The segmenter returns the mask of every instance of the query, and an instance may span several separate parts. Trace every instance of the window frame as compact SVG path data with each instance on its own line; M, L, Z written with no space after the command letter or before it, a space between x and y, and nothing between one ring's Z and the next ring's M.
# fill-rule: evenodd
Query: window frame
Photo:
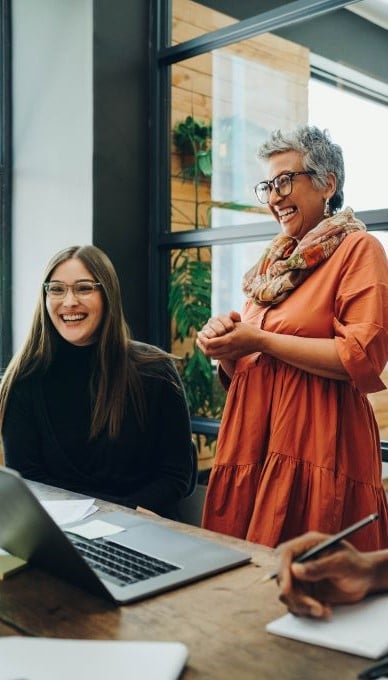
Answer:
M170 320L168 312L168 288L169 254L173 249L190 248L271 239L277 232L277 225L272 221L220 227L216 229L191 230L180 232L169 232L170 208L170 156L171 66L182 61L249 38L296 24L342 8L351 3L343 0L298 0L278 7L220 29L179 44L171 45L171 30L172 0L151 0L150 69L150 227L149 231L150 251L150 290L159 290L159 296L150 295L149 324L152 342L166 349L170 348ZM367 225L368 230L388 230L388 208L383 210L357 212L357 216ZM192 416L192 428L194 433L217 436L220 421L216 419ZM382 442L383 459L388 461L388 442Z
M167 318L168 282L168 252L174 247L188 247L197 243L198 234L192 234L193 242L187 241L191 232L169 234L170 204L170 145L171 80L170 69L171 65L224 46L310 19L343 7L349 4L349 0L298 0L235 23L230 26L202 35L194 39L175 45L171 45L172 0L151 0L150 17L150 152L149 160L150 176L150 212L149 229L150 259L149 290L159 290L159 296L150 296L149 311L149 324L151 341L167 349L170 340ZM209 234L208 243L219 243L222 238L231 236L219 227L217 241ZM245 229L239 232L239 240L247 239Z

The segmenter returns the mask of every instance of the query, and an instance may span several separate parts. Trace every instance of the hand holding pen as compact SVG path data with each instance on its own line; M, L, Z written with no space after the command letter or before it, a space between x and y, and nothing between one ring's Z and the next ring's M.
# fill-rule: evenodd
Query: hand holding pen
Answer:
M377 515L371 515L334 536L329 536L315 532L308 533L279 546L280 566L277 574L270 574L267 579L276 576L280 590L280 598L293 613L327 619L331 614L331 604L356 602L373 590L374 564L375 556L380 559L380 553L361 553L343 539L348 535L377 519ZM381 551L382 559L387 559L387 551Z

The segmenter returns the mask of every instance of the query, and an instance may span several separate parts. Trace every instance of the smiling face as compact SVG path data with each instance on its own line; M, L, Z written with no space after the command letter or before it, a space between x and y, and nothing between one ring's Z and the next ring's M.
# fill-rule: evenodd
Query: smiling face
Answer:
M103 293L97 289L86 297L77 298L69 288L64 299L56 299L46 296L46 307L50 318L58 333L67 341L78 346L85 346L94 343L103 317L104 309ZM53 271L50 277L50 281L56 281L70 285L86 280L95 281L93 276L80 259L72 258L58 265Z
M281 224L283 232L289 236L299 240L309 231L317 225L324 217L323 212L326 198L330 198L335 190L335 176L330 173L328 186L324 188L316 188L312 181L312 177L308 175L299 175L292 178L292 191L287 197L281 197L272 189L269 202L269 207L276 220ZM268 179L272 180L283 172L300 172L304 170L300 153L296 151L288 151L274 154L268 160Z

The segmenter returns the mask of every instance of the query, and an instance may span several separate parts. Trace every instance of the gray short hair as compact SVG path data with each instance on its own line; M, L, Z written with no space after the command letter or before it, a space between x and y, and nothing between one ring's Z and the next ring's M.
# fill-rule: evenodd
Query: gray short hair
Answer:
M343 189L345 177L342 148L337 144L332 142L328 129L321 130L315 126L299 126L291 131L274 130L267 141L258 148L258 159L268 160L272 155L288 151L296 151L301 153L303 169L307 171L313 171L317 173L311 178L316 187L325 187L327 183L328 173L332 172L336 177L336 190L330 201L330 206L333 212L341 208L344 200Z

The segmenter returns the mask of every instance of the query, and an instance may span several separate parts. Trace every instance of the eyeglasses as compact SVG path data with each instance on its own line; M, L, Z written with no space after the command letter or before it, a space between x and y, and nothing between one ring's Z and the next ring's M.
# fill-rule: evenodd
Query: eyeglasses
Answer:
M260 203L268 205L272 188L274 188L277 194L281 197L287 197L292 191L292 180L294 176L301 175L316 175L315 171L301 171L297 172L293 172L281 173L272 180L263 181L257 184L254 188L255 193Z
M62 282L56 281L50 281L43 284L46 293L50 298L57 299L63 299L67 296L68 290L71 290L73 295L78 298L84 298L89 296L102 285L101 283L92 281L84 280L86 281L79 281L72 285L68 285Z

